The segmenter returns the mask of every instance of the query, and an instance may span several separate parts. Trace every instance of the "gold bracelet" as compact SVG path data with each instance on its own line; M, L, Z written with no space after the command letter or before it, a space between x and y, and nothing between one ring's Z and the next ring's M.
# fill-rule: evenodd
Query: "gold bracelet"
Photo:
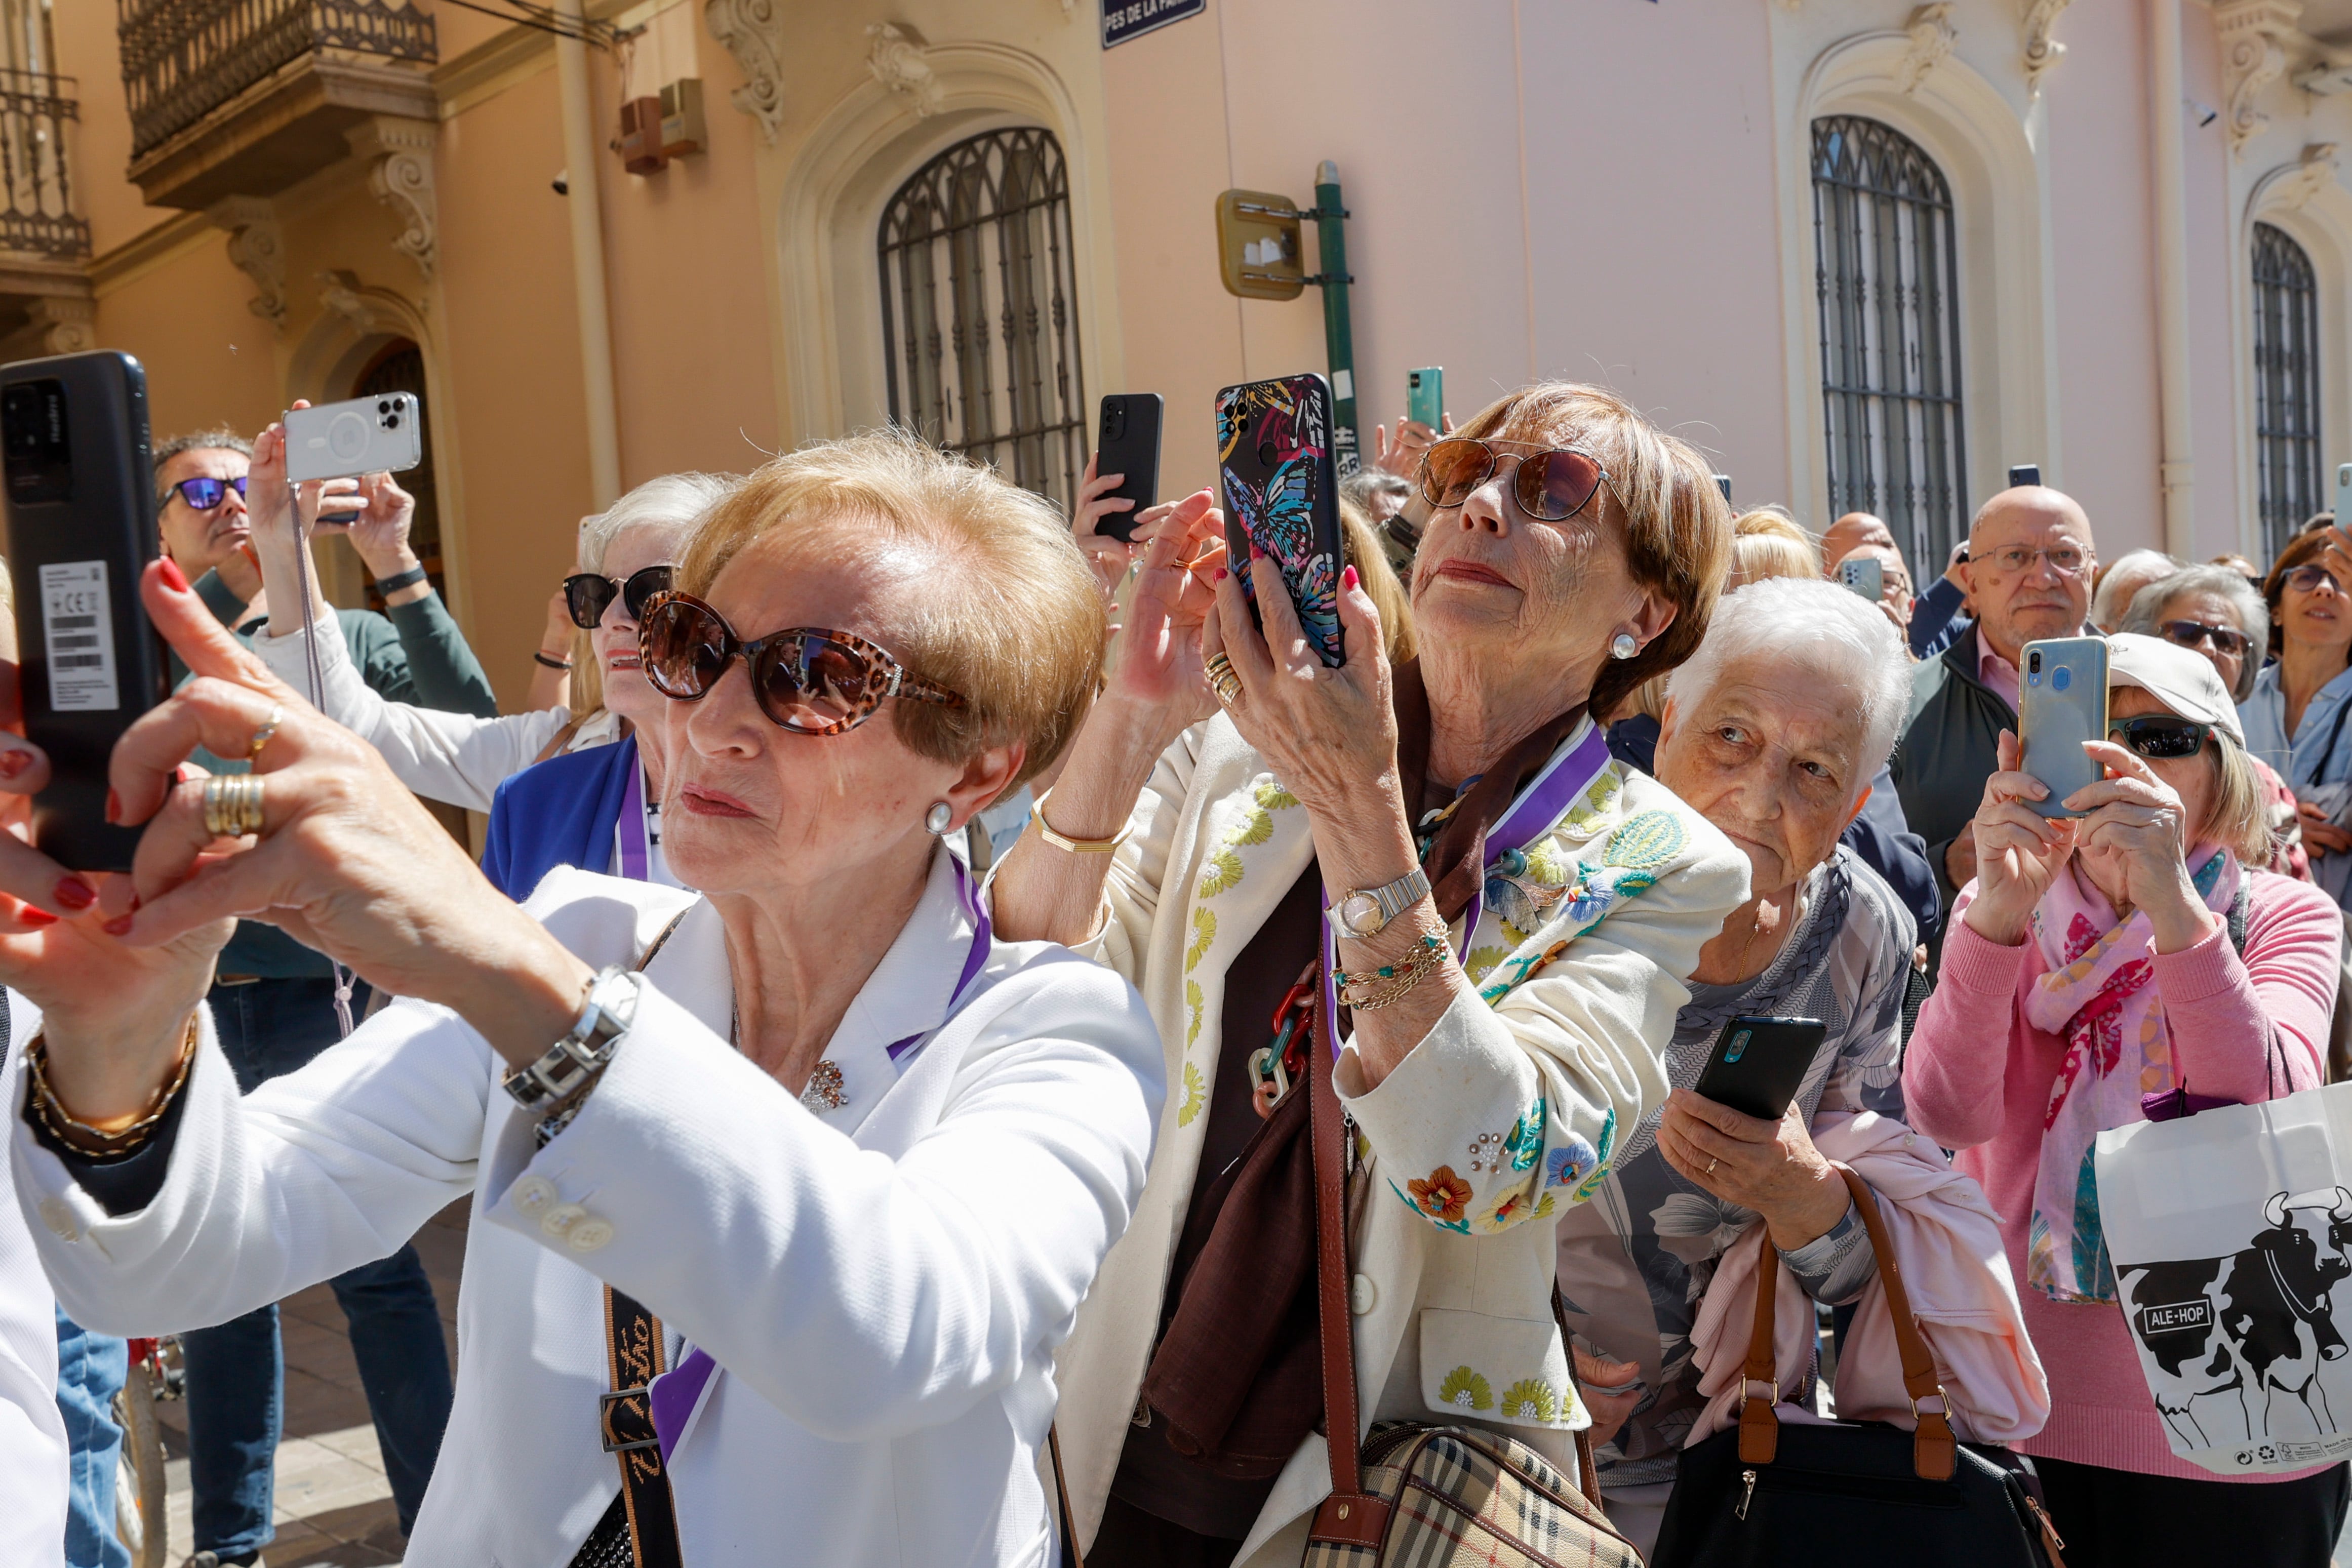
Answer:
M1069 853L1083 854L1113 852L1127 841L1134 831L1131 819L1115 836L1108 839L1086 840L1070 838L1055 831L1044 816L1044 808L1050 796L1051 790L1036 799L1033 804L1032 820L1047 844Z
M91 1158L107 1159L127 1156L144 1145L186 1084L197 1050L199 1033L195 1013L191 1013L175 1073L138 1120L112 1133L73 1118L57 1099L46 1075L46 1030L37 1033L26 1046L26 1062L33 1092L31 1105L40 1124L56 1141L76 1153Z
M1370 974L1334 970L1334 983L1340 1003L1357 1010L1370 1010L1394 1004L1443 965L1448 952L1443 937L1425 935L1419 944L1393 964L1381 967Z

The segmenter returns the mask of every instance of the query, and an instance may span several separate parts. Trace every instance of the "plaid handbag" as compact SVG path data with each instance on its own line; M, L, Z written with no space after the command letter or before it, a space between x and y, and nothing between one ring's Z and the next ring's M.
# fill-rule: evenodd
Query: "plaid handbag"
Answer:
M1308 1075L1317 1207L1318 1312L1332 1491L1317 1511L1302 1568L1639 1568L1638 1551L1608 1524L1596 1495L1583 1494L1535 1450L1498 1432L1470 1427L1386 1422L1374 1429L1360 1451L1342 1436L1360 1431L1345 1222L1347 1128L1331 1080L1335 1051L1325 1009L1318 1006L1315 1061ZM1592 1485L1589 1448L1580 1441L1579 1457L1586 1485Z

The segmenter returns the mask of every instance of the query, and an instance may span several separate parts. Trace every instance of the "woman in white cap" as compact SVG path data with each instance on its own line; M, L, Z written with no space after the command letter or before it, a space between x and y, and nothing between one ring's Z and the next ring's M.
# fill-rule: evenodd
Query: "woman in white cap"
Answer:
M2006 733L1975 820L1976 876L1956 899L1937 988L1921 1011L1901 1079L1911 1125L1958 1153L1954 1164L1980 1183L1998 1212L2032 1335L2049 1376L2053 1412L2042 1434L2017 1446L2034 1457L2070 1564L2234 1560L2282 1564L2327 1562L2347 1509L2347 1470L2342 1463L2286 1475L2221 1478L2173 1458L2130 1340L2094 1202L2081 1202L2098 1132L2142 1119L2143 1092L2182 1088L2226 1101L2257 1103L2320 1083L2343 921L2318 888L2249 866L2268 852L2262 802L2235 708L2212 664L2189 650L2145 634L2110 638L2110 737L2084 744L2108 776L2064 798L2080 817L2044 820L2024 805L2051 792L2020 768L2017 737Z

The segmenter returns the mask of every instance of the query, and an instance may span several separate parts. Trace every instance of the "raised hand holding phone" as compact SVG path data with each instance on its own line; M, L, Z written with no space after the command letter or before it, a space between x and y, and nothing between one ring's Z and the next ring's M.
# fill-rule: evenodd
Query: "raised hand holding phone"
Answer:
M2034 809L2052 796L2048 785L2020 768L2021 747L2015 733L2003 731L1997 743L1998 769L1988 779L1981 802L1971 824L1975 856L1975 896L1960 913L1962 923L1985 939L2005 947L2022 943L2033 910L2074 849L2080 824L2074 817L2051 817Z

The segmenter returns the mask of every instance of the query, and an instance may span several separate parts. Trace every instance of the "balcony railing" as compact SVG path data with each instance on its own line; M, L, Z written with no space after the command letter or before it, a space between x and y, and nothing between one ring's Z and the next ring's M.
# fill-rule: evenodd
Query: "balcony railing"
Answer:
M72 79L13 69L0 69L0 193L6 201L0 212L0 250L71 260L87 257L91 250L89 224L73 213L64 126L79 117Z
M117 0L121 55L131 124L134 162L293 61L330 49L425 62L438 59L434 20L401 0Z

